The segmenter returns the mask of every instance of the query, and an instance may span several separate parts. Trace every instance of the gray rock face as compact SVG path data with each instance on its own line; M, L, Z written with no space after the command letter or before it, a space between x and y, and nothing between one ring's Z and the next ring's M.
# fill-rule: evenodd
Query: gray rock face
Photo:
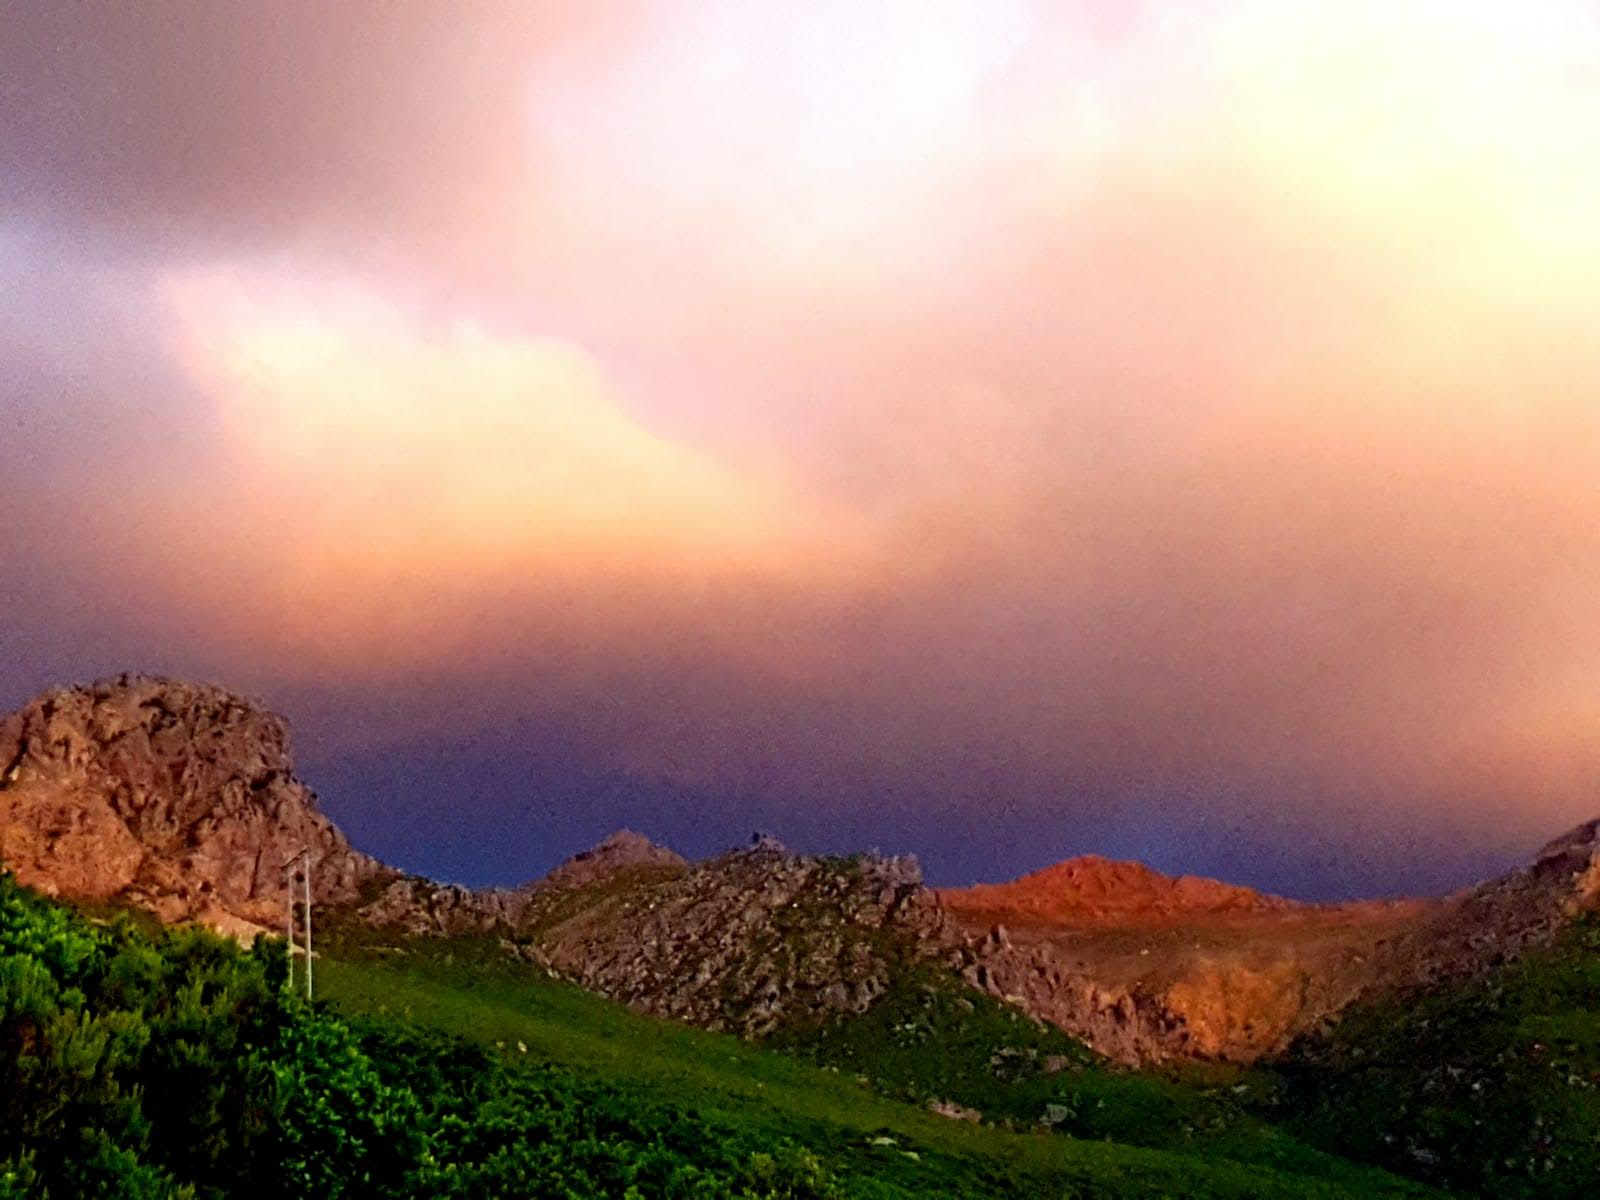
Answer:
M745 849L642 880L616 893L581 899L548 893L535 897L516 922L527 955L556 974L645 1011L755 1037L788 1022L820 1020L837 1013L866 1010L886 989L896 956L938 953L942 915L914 860L865 856L846 861L791 855L767 840Z
M123 676L115 680L49 692L0 722L0 861L24 883L65 898L121 901L150 909L164 920L202 919L224 926L240 921L276 927L284 907L283 861L303 846L311 851L314 896L321 904L352 901L367 882L394 872L353 849L316 806L314 795L294 775L285 721L220 688L142 676Z

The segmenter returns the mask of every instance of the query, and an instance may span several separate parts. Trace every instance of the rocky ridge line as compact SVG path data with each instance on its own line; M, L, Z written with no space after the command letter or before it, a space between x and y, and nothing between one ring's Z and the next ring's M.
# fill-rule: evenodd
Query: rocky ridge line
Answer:
M287 898L281 864L302 847L310 849L314 898L336 921L340 916L405 937L483 934L552 972L656 1014L755 1035L780 1023L863 1009L882 993L898 956L920 953L939 911L912 858L828 860L792 855L770 838L758 837L751 847L694 865L636 833L620 831L524 887L475 890L409 876L353 849L316 806L315 796L294 774L287 723L246 698L217 687L126 674L113 680L49 692L0 722L0 862L26 884L62 898L111 902L144 908L166 922L199 921L244 938L279 929Z
M837 860L791 854L771 839L758 838L753 846L648 879L566 911L553 905L544 915L532 908L525 915L526 955L557 975L651 1013L746 1036L761 1036L787 1023L817 1021L836 1014L864 1011L887 990L903 959L939 953L944 920L914 858L866 856Z
M169 921L199 920L243 937L278 926L285 902L281 862L302 847L310 849L316 900L337 915L404 937L479 934L561 976L649 1012L749 1035L870 1006L907 961L941 962L974 985L1128 1063L1191 1058L1254 1060L1374 992L1482 971L1547 941L1579 914L1600 909L1600 821L1552 841L1530 866L1444 900L1418 905L1303 906L1209 881L1170 880L1138 865L1079 859L985 894L983 903L965 907L926 888L913 858L824 859L791 854L771 840L696 864L625 830L520 888L475 890L414 878L352 849L294 773L286 722L252 702L219 688L139 675L51 691L0 722L0 860L24 882L54 896L138 905ZM1011 930L988 920L996 896L1027 897L1054 881L1066 893L1015 908L1026 920Z

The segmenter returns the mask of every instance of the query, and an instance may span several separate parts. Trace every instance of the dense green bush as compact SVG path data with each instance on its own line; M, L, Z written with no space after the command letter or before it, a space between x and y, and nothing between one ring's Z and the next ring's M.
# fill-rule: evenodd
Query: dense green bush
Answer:
M424 1150L418 1104L408 1090L384 1085L350 1032L335 1019L294 1003L285 995L282 951L246 950L193 928L147 936L126 916L98 925L27 894L8 878L0 878L0 1156L2 1185L24 1194L136 1196L287 1194L311 1188L332 1196L358 1190L377 1195L399 1188Z
M200 930L144 932L126 915L97 923L34 896L0 874L0 1197L190 1197L315 1195L329 1197L547 1197L822 1198L835 1194L821 1161L799 1149L756 1152L674 1111L546 1067L512 1065L468 1044L379 1021L352 1025L286 992L281 943L261 942L250 952Z

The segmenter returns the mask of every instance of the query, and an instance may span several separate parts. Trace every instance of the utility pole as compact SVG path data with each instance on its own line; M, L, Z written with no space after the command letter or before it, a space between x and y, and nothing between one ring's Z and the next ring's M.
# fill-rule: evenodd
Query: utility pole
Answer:
M309 849L305 853L303 878L304 884L304 916L305 938L305 977L306 997L309 1002L312 998L312 918L311 867Z
M282 865L285 871L286 918L285 935L287 962L287 986L292 990L294 983L294 903L293 874L290 864L295 860L291 858Z
M294 912L295 904L294 886L297 874L303 885L303 907L305 971L305 988L308 1001L312 998L312 953L311 864L309 847L304 847L284 861L286 905L286 949L289 967L288 986L292 989L294 985L294 943L295 927Z

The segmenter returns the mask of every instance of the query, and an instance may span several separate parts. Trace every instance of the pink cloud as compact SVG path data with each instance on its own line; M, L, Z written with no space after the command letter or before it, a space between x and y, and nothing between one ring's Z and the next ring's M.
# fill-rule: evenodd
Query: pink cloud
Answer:
M147 567L202 632L262 671L329 662L379 676L522 656L550 683L543 703L586 711L636 769L717 784L765 777L822 799L854 771L1047 808L1080 779L1250 780L1257 796L1340 794L1378 820L1495 823L1512 793L1530 830L1587 815L1600 582L1600 349L1588 335L1600 282L1600 115L1592 5L1238 3L1191 5L678 5L557 22L486 4L442 25L421 6L396 16L371 45L329 16L327 60L268 44L258 76L221 78L205 50L238 30L197 31L176 46L177 75L138 83L130 140L97 154L40 154L37 210L87 205L97 220L167 231L124 302L159 306L183 281L173 337L217 458L201 466L214 516L194 519L192 478L168 494L148 480L141 518L119 552ZM40 143L87 146L105 123L34 117ZM104 46L79 58L86 79L124 70ZM596 700L655 689L671 703ZM232 586L193 588L220 561Z

